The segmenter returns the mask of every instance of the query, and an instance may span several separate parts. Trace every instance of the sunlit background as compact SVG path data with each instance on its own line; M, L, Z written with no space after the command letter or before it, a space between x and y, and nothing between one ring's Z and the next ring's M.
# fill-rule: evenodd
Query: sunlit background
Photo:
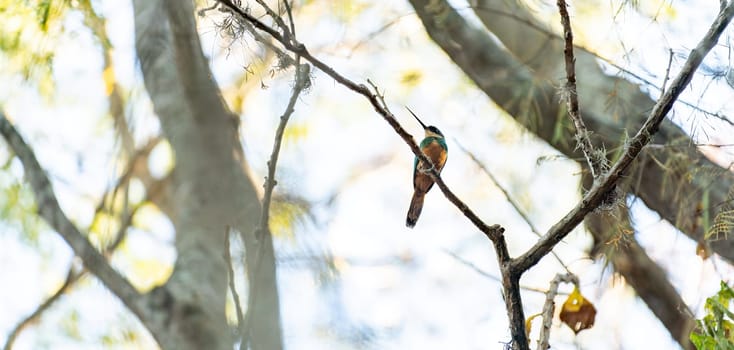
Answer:
M404 220L411 194L413 157L408 147L363 99L316 70L288 125L277 174L276 201L271 222L275 236L284 337L287 349L499 349L510 339L495 256L490 242L437 190L430 191L416 229L405 229ZM580 167L518 125L478 90L428 37L413 10L406 1L311 1L296 1L296 33L312 53L355 82L374 81L403 126L418 138L423 131L403 107L410 106L426 123L438 126L447 137L449 159L441 177L484 221L504 226L511 254L521 254L538 239L498 188L463 149L468 150L487 167L542 232L574 206L579 197ZM14 0L0 0L0 104L33 148L50 177L65 213L98 245L112 240L121 223L114 215L94 212L127 165L118 155L123 145L109 111L112 84L116 84L124 101L123 113L138 148L160 133L135 56L132 6L129 1L51 1L46 23L40 23L38 11L12 12ZM609 74L622 74L621 67L660 87L665 76L669 54L673 51L672 73L676 72L718 11L718 2L672 1L595 1L571 2L576 40L598 54ZM31 191L22 180L23 168L4 146L0 148L0 278L0 342L17 324L63 284L69 270L80 265L62 239L34 215ZM224 18L215 10L198 19L202 45L230 108L241 116L241 135L251 174L258 188L262 183L276 127L293 87L293 72L276 70L277 60L249 37L231 39L218 26ZM577 335L555 318L550 341L556 349L665 349L678 347L666 330L633 291L602 262L587 258L592 239L579 227L554 249L566 265L581 278L582 293L597 307L596 326ZM17 338L15 349L156 348L154 341L133 316L95 278L85 277ZM705 261L696 255L696 245L634 199L629 197L637 238L653 259L662 265L688 305L700 318L705 298L717 292L720 279L731 279L734 269L715 255ZM148 290L167 279L176 257L173 226L154 205L143 203L143 185L134 181L126 194L105 203L119 209L126 203L139 206L126 237L113 256L113 262L139 289ZM726 34L681 99L710 111L732 115L734 92L715 72L729 63ZM733 134L720 127L720 122L679 103L673 118L700 143L733 144ZM523 277L521 285L544 290L555 274L566 270L550 255ZM147 161L154 178L164 178L174 163L169 147L161 140ZM533 1L537 15L558 29L555 1ZM525 315L540 312L546 295L524 289ZM720 165L734 161L732 147L708 150ZM108 43L90 26L89 13L100 15ZM465 1L452 2L465 15L474 21ZM631 77L655 98L660 90ZM240 295L246 295L246 281L237 279ZM227 307L233 324L236 320L232 302ZM16 47L9 44L14 33L19 33ZM539 324L535 324L530 337L536 340Z

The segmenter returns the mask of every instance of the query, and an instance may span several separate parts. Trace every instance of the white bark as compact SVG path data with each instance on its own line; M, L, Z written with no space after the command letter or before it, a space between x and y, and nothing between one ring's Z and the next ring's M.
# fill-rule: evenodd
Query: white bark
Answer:
M271 239L269 235L262 240L262 248L255 243L253 234L260 214L260 205L253 184L244 173L245 161L238 138L237 119L227 110L201 49L194 19L193 1L134 0L136 36L136 46L146 86L163 129L175 152L175 167L173 179L175 209L172 219L176 229L176 247L178 255L174 271L168 283L153 292L159 302L155 307L162 307L162 320L170 331L170 338L156 337L165 349L231 349L234 341L224 315L227 280L227 270L223 256L225 229L230 226L242 232L249 258L257 248L262 250L263 258L258 272L248 260L249 285L257 289L258 300L251 311L254 322L251 342L255 349L281 349L278 297L275 276L275 265Z

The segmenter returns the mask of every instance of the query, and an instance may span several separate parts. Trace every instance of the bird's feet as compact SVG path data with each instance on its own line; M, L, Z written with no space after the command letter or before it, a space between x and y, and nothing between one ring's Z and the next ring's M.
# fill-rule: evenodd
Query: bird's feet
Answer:
M431 172L431 171L435 169L435 166L431 165L430 167L426 168L424 164L423 166L419 166L419 172L422 174L427 174Z

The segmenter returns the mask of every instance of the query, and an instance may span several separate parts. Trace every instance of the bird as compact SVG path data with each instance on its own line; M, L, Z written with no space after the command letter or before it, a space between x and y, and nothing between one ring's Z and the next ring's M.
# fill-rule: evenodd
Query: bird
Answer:
M428 173L430 169L430 165L424 163L417 157L414 158L413 181L414 192L410 204L406 219L406 226L410 228L414 227L421 213L426 193L432 188L434 182ZM426 135L419 145L421 150L431 161L437 172L440 173L446 163L448 152L447 145L445 141L443 133L435 126L426 126L415 113L406 106L406 108L422 126Z

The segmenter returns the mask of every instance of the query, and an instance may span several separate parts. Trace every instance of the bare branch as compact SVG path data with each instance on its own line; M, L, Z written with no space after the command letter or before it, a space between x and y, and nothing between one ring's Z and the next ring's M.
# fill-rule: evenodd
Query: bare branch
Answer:
M274 188L277 183L275 179L275 173L280 150L285 129L290 117L294 111L295 104L302 91L311 84L309 83L310 66L306 64L302 65L299 63L300 59L297 55L296 59L295 84L292 94L285 111L280 118L280 122L276 131L273 147L268 165L268 172L264 186L265 190L263 201L263 206L260 221L260 230L264 232L268 231L268 224L271 200Z
M546 301L545 301L542 313L543 321L538 343L537 350L545 350L550 349L549 343L550 333L555 307L554 299L558 293L558 288L561 282L572 283L578 286L579 282L578 277L573 274L569 273L564 275L558 273L551 282L549 289L546 294Z
M281 30L286 40L290 40L291 38L295 39L291 34L289 28L285 23L279 13L277 13L270 8L263 0L255 0L266 12L274 21Z
M573 209L557 223L527 252L513 261L512 265L519 271L525 271L534 265L574 228L581 222L588 213L595 209L604 201L609 201L611 196L616 196L616 183L637 156L650 141L679 95L688 84L697 68L705 56L717 42L719 37L731 21L734 14L734 2L730 4L719 14L699 44L691 52L681 71L655 105L646 121L638 132L631 140L619 159L612 167L609 172L600 176L593 187Z
M519 274L514 273L509 254L503 234L504 229L498 225L489 226L482 220L462 201L447 187L434 167L430 167L428 174L446 197L451 202L485 235L491 240L494 245L503 280L503 290L513 335L514 342L527 342L524 332L524 317L519 286ZM251 23L257 28L269 34L279 42L288 50L312 63L316 67L345 87L367 98L372 106L406 143L416 157L427 164L432 164L430 160L420 149L412 137L397 121L394 116L381 102L381 97L377 94L373 93L363 84L358 84L341 75L328 65L311 55L304 45L295 41L289 41L274 29L268 26L235 5L229 0L217 0L234 12ZM519 331L520 335L516 338Z
M39 215L45 219L50 226L54 228L72 249L77 256L81 258L86 268L92 272L109 289L119 297L122 301L134 314L144 320L146 311L141 306L141 296L128 280L115 270L112 267L102 254L94 248L91 244L65 215L61 209L54 193L53 188L46 174L39 164L33 151L2 112L0 110L0 131L9 145L23 164L26 178L34 192Z
M672 62L673 56L674 54L672 49L669 49L669 54L667 66L664 78L661 89L663 91L665 91L667 83L670 77L670 70L672 66Z
M275 173L280 150L286 126L291 116L295 110L295 105L302 91L310 85L310 66L307 64L300 64L300 56L296 53L295 76L295 85L286 109L280 119L280 122L276 131L270 159L267 163L268 167L268 172L264 186L265 189L263 199L261 216L259 224L255 231L255 235L258 242L262 242L263 235L270 235L269 222L271 201L274 188L278 182L275 179ZM252 312L256 297L256 288L249 287L247 313L244 319L240 324L242 335L242 340L240 345L240 349L246 349L249 343L252 320ZM259 271L262 258L262 250L258 248L255 252L255 266L253 271ZM253 284L256 279L251 277L249 282ZM261 243L259 247L263 247Z
M456 140L454 140L461 150L465 152L474 162L490 179L500 190L507 200L526 223L533 233L539 237L543 237L539 230L532 222L520 205L499 182L490 170L470 151L465 148ZM567 266L557 254L552 250L551 253L565 270L569 273L572 273Z
M285 5L287 15L289 19L290 28L292 36L293 36L294 40L296 40L296 34L294 18L293 17L291 5L290 5L288 0L284 0L284 7Z
M576 131L577 147L580 148L585 157L592 175L595 178L603 172L601 157L594 152L593 146L590 140L590 135L584 123L579 111L579 106L575 70L575 63L573 37L567 6L565 0L558 0L557 3L561 17L561 20L564 32L564 52L566 76L566 83L562 95L567 104L568 113L574 124Z

